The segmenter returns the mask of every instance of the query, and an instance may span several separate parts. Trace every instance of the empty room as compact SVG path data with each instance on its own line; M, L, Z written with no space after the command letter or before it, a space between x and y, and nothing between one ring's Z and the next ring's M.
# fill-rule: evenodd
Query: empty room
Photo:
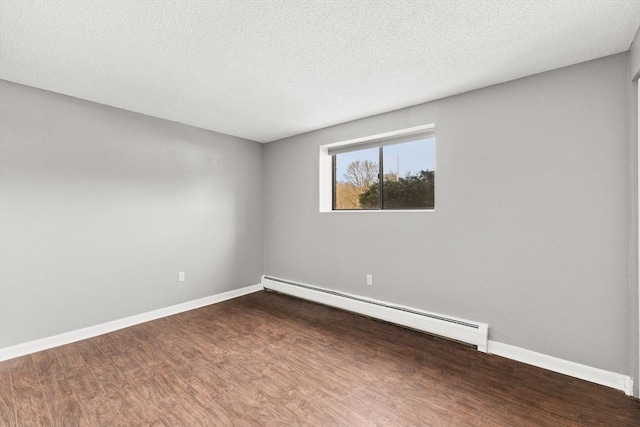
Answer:
M640 0L129 0L0 0L0 426L640 426L640 294L638 236L638 139L640 55Z

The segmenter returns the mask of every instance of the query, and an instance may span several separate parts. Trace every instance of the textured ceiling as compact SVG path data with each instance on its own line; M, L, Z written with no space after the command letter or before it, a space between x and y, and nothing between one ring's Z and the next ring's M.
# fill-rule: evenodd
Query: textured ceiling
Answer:
M266 142L378 113L412 105L627 50L640 24L640 0L504 0L274 1L56 1L0 0L0 78L137 112L259 141Z

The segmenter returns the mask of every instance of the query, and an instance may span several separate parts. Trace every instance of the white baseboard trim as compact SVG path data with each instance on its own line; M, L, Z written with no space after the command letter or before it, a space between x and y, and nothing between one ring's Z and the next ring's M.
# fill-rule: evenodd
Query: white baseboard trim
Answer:
M264 288L322 304L357 313L374 318L467 343L477 346L479 351L487 352L488 328L486 324L424 311L359 296L348 294L268 276L263 276L262 283Z
M488 353L500 356L577 378L623 391L629 396L633 396L633 379L629 376L612 372L551 356L500 342L489 340L488 345Z
M301 298L375 318L477 345L479 350L535 366L616 389L623 391L629 396L633 396L633 379L629 376L588 366L499 342L490 340L483 346L482 338L468 331L459 325L440 325L435 322L435 332L432 318L427 326L417 315L371 304L363 301L346 299L342 297L272 281L263 277L262 283L143 313L97 325L9 347L0 350L0 361L3 361L79 341L139 324L217 303L260 291L266 288ZM487 324L480 324L482 328L488 328Z
M139 324L217 303L259 291L263 289L262 284L257 284L190 301L124 318L77 330L0 349L0 361L7 360L90 338Z

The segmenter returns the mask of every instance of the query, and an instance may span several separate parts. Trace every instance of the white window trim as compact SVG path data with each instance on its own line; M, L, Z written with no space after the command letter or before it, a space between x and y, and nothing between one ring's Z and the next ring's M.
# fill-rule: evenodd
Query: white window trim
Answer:
M432 123L423 125L391 131L379 134L321 145L319 148L319 212L346 213L372 213L407 212L432 213L435 209L422 209L392 210L386 209L364 210L332 210L333 206L332 157L329 153L329 149L341 146L364 143L369 141L397 136L435 129L435 124Z

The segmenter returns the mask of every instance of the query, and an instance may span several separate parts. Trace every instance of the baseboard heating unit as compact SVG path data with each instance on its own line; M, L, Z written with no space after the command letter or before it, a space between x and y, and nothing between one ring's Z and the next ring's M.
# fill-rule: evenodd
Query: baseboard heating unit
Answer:
M488 324L471 321L428 312L362 297L339 292L266 275L261 278L264 290L270 290L345 310L414 329L477 346L478 351L487 352L488 336Z

